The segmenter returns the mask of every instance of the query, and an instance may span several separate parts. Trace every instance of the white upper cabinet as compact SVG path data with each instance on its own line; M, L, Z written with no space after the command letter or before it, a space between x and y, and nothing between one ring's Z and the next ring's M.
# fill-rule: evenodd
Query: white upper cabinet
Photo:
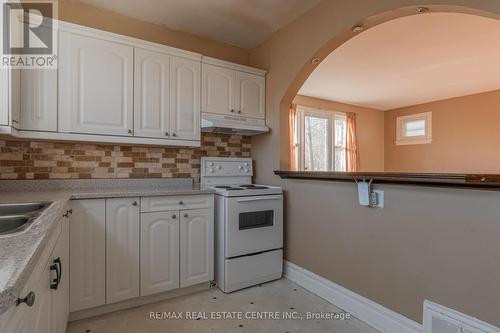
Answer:
M265 119L265 71L255 69L245 66L238 65L210 58L205 58L204 62L202 66L202 112L235 115L253 118Z
M170 72L170 80L171 137L186 140L200 140L200 92L201 70L201 62L172 56L170 60L171 61Z
M133 132L133 86L134 56L133 47L96 38L64 32L60 32L59 43L59 100L60 128L64 132L125 136L131 136Z
M179 211L173 211L169 212L165 212L145 213L141 215L141 257L140 261L141 269L141 286L140 295L144 296L179 288Z
M9 125L9 80L8 73L9 73L7 69L0 69L0 125Z
M263 119L265 118L265 77L257 75L241 72L236 72L236 82L237 86L236 91L236 113L243 115L241 116Z
M18 128L24 130L32 130L56 132L58 119L57 112L57 70L28 69L30 70L20 70L20 82L22 94L20 116Z
M140 277L139 268L139 247L140 239L139 210L139 198L117 198L115 199L106 199L106 303L108 304L140 296L139 295L139 281Z
M225 114L234 113L235 104L236 73L234 70L223 68L208 64L203 64L202 69L202 112Z
M136 48L135 51L134 104L134 136L148 137L169 138L170 132L170 57L164 54Z
M201 209L197 210L191 210L181 211L180 228L180 288L185 287L213 280L214 276L214 214L213 209Z

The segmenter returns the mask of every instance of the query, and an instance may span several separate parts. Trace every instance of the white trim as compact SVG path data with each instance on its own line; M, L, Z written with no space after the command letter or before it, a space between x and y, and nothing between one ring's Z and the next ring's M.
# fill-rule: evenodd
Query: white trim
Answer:
M385 333L422 333L422 325L391 310L351 291L290 262L284 261L284 277L324 299L329 302L350 313L357 318L369 325Z
M83 134L71 133L53 132L31 131L17 130L13 128L9 130L8 126L0 126L0 134L9 134L15 138L66 141L90 142L101 143L128 144L133 145L137 144L142 145L180 146L187 147L201 147L201 141L174 139L166 139L148 138L129 136L98 135L96 134Z
M140 39L92 28L79 25L62 21L59 21L58 27L60 31L64 31L89 37L97 38L116 43L120 43L125 45L171 55L194 60L201 61L203 55L197 53L176 48L161 44L147 41Z
M414 114L403 116L398 116L396 119L396 145L407 145L424 144L428 144L432 142L432 112L425 112L423 113ZM404 136L404 123L410 121L415 121L418 120L425 120L425 135L419 136Z
M201 283L191 286L172 290L157 294L139 297L116 303L108 304L93 308L73 312L69 314L69 322L84 319L109 313L122 310L136 307L166 300L177 297L205 291L210 289L210 283Z
M216 66L225 68L239 71L261 76L265 76L267 72L268 71L252 67L242 65L210 57L204 56L202 58L202 63Z

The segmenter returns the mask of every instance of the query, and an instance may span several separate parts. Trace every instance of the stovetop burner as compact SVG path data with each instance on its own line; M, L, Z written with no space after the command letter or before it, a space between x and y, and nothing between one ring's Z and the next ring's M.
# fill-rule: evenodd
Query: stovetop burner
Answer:
M237 190L243 190L243 188L229 186L227 185L221 185L219 186L215 186L215 188L221 189L232 190L230 191Z
M247 185L243 185L239 186L242 188L249 189L267 189L270 187L264 186L259 186L251 184Z

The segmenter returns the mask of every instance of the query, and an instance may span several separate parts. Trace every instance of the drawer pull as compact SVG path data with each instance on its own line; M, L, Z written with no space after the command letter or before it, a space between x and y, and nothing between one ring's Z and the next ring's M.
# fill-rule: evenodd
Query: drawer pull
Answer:
M175 215L176 214L172 215L172 219L176 219L178 217Z
M138 202L136 201L135 201L131 204L134 206L138 206Z
M183 205L185 203L182 201L183 200L179 201L179 205Z
M189 215L187 213L183 215L185 216L183 217L188 218Z
M18 298L16 304L18 306L23 303L30 307L34 305L35 301L35 294L32 290L31 292L29 292L25 298Z
M61 281L62 275L62 267L61 260L59 257L53 260L53 264L50 266L50 270L54 270L56 273L56 278L54 278L50 286L51 289L56 290L57 290Z

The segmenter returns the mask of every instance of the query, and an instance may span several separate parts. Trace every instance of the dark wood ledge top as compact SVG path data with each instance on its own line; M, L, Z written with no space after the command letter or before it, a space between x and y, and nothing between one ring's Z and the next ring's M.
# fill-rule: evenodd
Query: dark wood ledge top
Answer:
M274 173L285 179L304 179L330 181L338 181L373 180L373 183L405 184L429 186L450 187L496 188L500 190L500 174L459 174L437 173L406 173L384 172L336 172L302 171L276 170Z

